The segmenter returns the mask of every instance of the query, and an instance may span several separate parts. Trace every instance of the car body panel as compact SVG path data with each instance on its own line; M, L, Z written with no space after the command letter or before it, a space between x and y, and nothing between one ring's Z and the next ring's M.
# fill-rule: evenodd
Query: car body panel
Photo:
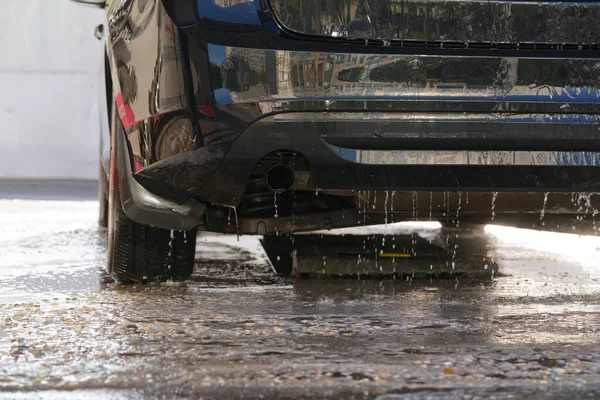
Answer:
M272 152L291 151L308 159L303 190L342 191L356 197L358 191L444 191L533 192L558 191L595 192L600 186L596 167L599 156L600 68L599 41L586 26L596 19L597 3L552 3L407 1L404 16L422 16L426 35L408 20L383 15L376 10L397 5L384 2L371 6L369 35L349 35L348 20L325 13L319 23L345 25L337 36L316 26L313 13L296 14L291 3L283 0L261 1L124 0L113 2L108 9L108 54L117 110L124 127L135 180L145 188L169 201L183 203L190 198L223 206L242 206L253 168ZM465 8L472 17L470 28L441 16ZM292 10L297 19L284 18L284 8ZM532 23L532 10L537 10L539 26ZM551 22L564 17L567 23L556 27ZM528 26L516 23L527 16ZM436 33L426 27L438 24Z
M532 2L528 1L428 0L406 0L402 1L382 0L369 1L359 0L314 0L310 1L286 0L269 0L278 20L284 27L294 32L306 35L344 37L352 39L399 40L411 40L468 43L485 43L590 44L600 44L600 32L596 29L600 12L600 3L595 1L540 1Z

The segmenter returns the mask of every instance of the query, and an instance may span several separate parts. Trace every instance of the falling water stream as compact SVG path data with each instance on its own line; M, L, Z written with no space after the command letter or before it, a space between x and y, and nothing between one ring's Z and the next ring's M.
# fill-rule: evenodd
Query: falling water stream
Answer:
M550 192L546 192L544 193L544 197L543 206L540 215L540 220L541 226L545 226L545 222L543 221L545 214L547 204L549 193Z
M462 207L462 192L458 192L458 204L456 212L456 226L458 229L460 222L460 211Z
M496 215L496 211L495 206L496 208L496 202L498 194L498 192L493 192L492 196L491 207L491 218L492 222L494 220Z
M432 221L432 208L433 196L433 192L430 191L430 196L429 201L430 199L429 216L429 221Z
M394 223L394 197L396 193L396 191L392 191L391 202L391 217L392 221L390 222ZM392 249L395 249L396 247L395 241L396 237L396 235L393 235L392 238ZM392 261L393 264L395 264L395 258L393 258Z

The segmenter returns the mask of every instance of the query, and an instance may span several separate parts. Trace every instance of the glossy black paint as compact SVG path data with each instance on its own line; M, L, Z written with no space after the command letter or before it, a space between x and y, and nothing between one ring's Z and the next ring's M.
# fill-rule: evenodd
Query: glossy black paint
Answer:
M451 2L404 1L371 3L367 17L363 2L318 2L223 0L125 0L114 2L108 9L108 49L117 108L123 123L137 181L163 197L181 202L190 197L236 207L240 202L253 166L272 150L296 150L308 159L311 175L307 189L404 190L546 190L591 191L600 187L594 160L583 162L571 152L600 150L596 114L600 112L600 57L597 24L600 20L597 3ZM320 153L325 135L333 145L368 150L541 150L562 161L547 166L461 166L394 165L382 166L350 164L330 150ZM288 114L300 118L288 131L254 140L253 136L262 122ZM307 124L300 116L317 112L335 119L348 113L370 112L370 117L355 126L344 122ZM433 124L422 122L435 119L442 114L459 116L464 114L484 116L484 120ZM380 121L385 114L406 115L406 121ZM367 21L367 30L351 30L353 20ZM413 137L424 129L429 135ZM240 164L229 168L231 158ZM303 12L300 3L313 11Z
M307 35L383 40L413 40L464 43L495 43L518 44L527 43L550 44L600 44L600 33L597 29L598 19L600 15L600 3L593 1L539 1L535 2L498 0L486 1L376 0L271 0L273 8L278 19L284 27L294 32Z
M432 164L412 165L390 162L352 162L335 154L327 144L326 132L332 128L317 115L297 115L290 113L281 119L274 116L265 117L246 130L236 142L216 171L204 184L198 193L200 197L210 202L220 204L240 204L246 186L238 183L248 181L254 165L262 156L284 148L292 149L309 160L310 177L315 188L351 190L389 191L395 188L411 191L426 191L433 187L441 191L468 190L475 191L489 190L500 191L536 191L589 192L600 186L600 176L595 165L600 165L600 156L589 157L578 166L569 165L569 160L563 163L556 160L550 165L532 163L531 165L436 165Z

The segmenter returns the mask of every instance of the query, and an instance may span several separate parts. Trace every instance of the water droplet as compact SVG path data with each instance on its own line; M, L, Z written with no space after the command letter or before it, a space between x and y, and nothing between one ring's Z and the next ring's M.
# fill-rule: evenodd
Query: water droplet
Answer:
M498 196L498 192L493 192L492 195L491 209L492 209L491 215L491 219L492 221L495 219L496 213L495 209L497 196Z
M540 221L542 226L546 225L545 224L543 221L545 214L547 203L549 192L545 192L544 195L543 206L540 215Z
M387 229L388 219L388 210L389 192L387 191L385 191L386 197L385 195L384 210L384 215L385 229ZM385 233L383 234L385 235ZM385 236L383 237L385 238Z
M430 191L430 200L429 215L429 219L431 222L432 218L432 204L433 196L433 192Z

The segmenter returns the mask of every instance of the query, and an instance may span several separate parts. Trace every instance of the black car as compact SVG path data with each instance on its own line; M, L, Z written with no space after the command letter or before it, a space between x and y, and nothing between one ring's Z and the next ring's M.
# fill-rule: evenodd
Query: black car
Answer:
M111 0L79 0L106 8L108 20L105 77L111 144L105 139L101 221L109 229L109 270L116 280L127 282L185 279L193 270L196 229L226 233L270 235L407 220L440 220L444 223L496 223L577 232L595 231L596 193L600 187L600 3L539 1L329 0Z

